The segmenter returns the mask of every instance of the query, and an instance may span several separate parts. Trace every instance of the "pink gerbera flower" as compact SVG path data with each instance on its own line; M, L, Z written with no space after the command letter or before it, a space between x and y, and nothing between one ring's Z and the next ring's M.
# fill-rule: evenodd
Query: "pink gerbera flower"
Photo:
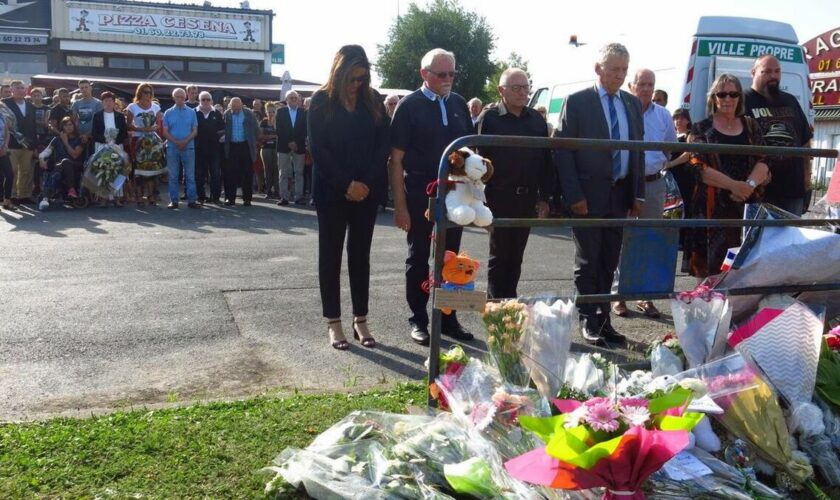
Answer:
M620 415L619 413L606 398L597 398L605 401L592 404L587 404L588 410L585 420L594 430L612 432L617 430L619 426L618 419Z
M624 398L619 400L619 407L635 407L648 408L648 400L641 398Z

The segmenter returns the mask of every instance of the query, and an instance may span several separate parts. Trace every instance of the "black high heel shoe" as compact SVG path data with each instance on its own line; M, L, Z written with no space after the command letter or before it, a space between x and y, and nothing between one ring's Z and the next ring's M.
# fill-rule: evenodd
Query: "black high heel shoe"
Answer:
M375 348L377 342L367 329L366 318L361 320L354 320L353 329L354 338L361 343L361 345L367 348Z
M348 350L350 346L343 333L340 320L328 321L328 333L331 345L334 349L341 350ZM337 327L333 326L337 324Z

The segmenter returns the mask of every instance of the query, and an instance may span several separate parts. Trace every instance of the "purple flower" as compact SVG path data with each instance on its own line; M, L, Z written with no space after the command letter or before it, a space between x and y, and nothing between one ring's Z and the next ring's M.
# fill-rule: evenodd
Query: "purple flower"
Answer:
M586 404L588 412L584 420L595 430L611 432L618 430L619 425L618 419L620 415L619 413L606 398L596 398L594 399L604 400L590 404L593 400L588 401Z
M619 407L633 407L648 408L648 400L641 398L624 398L619 400Z

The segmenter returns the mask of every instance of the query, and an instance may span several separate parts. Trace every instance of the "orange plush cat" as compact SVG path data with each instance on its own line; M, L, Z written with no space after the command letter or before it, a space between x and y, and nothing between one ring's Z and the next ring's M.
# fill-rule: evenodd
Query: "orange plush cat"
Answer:
M479 261L469 258L466 254L457 255L451 251L445 252L442 274L444 280L440 289L454 291L471 291L475 290L475 285L474 281L479 268ZM446 308L441 308L442 312L447 315L452 313L452 309Z

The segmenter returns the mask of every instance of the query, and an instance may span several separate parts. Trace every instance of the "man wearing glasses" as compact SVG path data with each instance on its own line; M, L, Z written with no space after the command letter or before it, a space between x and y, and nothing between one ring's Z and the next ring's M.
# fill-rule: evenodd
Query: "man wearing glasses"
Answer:
M643 205L645 196L644 155L639 151L617 150L572 150L560 149L555 152L555 162L565 203L575 217L614 218L637 217ZM629 52L622 44L612 43L602 48L594 68L597 75L597 84L568 96L564 102L555 137L606 139L617 140L642 140L644 127L640 102L636 97L620 89L626 79L629 63ZM609 294L618 263L622 241L622 227L577 227L572 230L575 247L575 261L574 278L578 294ZM608 342L624 342L625 338L612 327L610 319L610 303L578 305L582 337L591 344L606 347Z
M389 118L393 119L394 113L399 102L399 95L389 95L384 102L387 114L388 114Z
M456 75L454 54L439 48L428 52L422 59L420 73L424 83L419 89L405 97L396 108L391 126L391 183L395 212L395 226L407 232L408 254L406 261L406 297L410 310L411 339L422 345L428 345L429 341L427 304L429 297L423 286L429 275L430 239L434 224L425 218L425 212L428 206L427 186L437 178L437 171L441 157L447 145L457 138L471 134L473 129L469 111L465 99L451 90ZM454 313L443 317L442 333L457 340L466 341L473 339L473 335L461 327ZM462 228L450 228L446 236L446 250L459 251Z
M480 153L493 162L494 175L488 182L485 190L488 204L496 217L517 218L547 217L549 212L548 198L554 189L554 176L551 152L547 149L504 147L482 147ZM546 120L535 110L527 107L530 89L528 76L522 69L510 68L502 73L497 89L501 98L498 105L484 112L479 116L476 127L478 135L490 135L531 136L545 138L548 134ZM523 257L531 229L527 228L495 228L489 237L488 294L490 298L514 298L518 296L517 290Z

